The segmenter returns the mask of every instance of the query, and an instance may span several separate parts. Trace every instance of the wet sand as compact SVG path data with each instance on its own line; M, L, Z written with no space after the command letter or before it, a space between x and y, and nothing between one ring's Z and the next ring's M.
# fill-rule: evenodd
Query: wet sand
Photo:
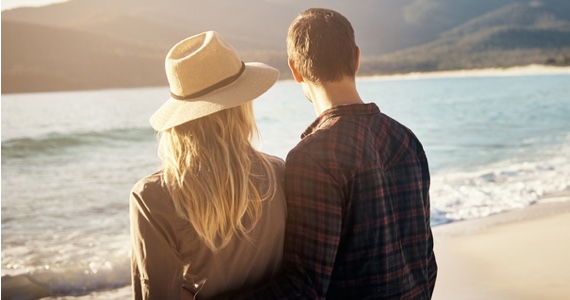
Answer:
M546 198L541 203L525 208L498 214L484 218L458 222L433 227L436 255L439 267L438 277L433 297L434 300L485 300L566 299L570 298L570 201L570 193ZM61 297L56 299L91 299L124 300L131 299L130 286L114 290L98 292L79 297Z
M460 222L434 227L435 249L439 267L439 271L433 298L437 300L458 299L499 299L504 300L515 299L519 300L530 299L568 299L570 295L570 214L570 195L557 195L559 196L546 198L543 203L481 219Z

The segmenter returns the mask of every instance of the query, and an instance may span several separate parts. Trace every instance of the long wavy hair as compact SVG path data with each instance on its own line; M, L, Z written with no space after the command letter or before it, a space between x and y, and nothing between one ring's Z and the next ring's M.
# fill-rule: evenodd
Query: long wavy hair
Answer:
M171 197L178 215L191 223L199 236L210 249L215 252L225 247L237 233L249 238L248 234L255 226L261 214L261 202L273 198L276 192L276 179L271 162L251 145L254 139L258 134L251 101L236 107L226 109L172 128L159 133L159 154L163 169L163 183Z

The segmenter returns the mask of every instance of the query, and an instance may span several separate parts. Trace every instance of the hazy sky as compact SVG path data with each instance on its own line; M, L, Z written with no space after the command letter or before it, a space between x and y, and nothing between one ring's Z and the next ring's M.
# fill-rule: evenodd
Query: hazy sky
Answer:
M1 0L1 9L4 10L24 6L43 6L48 5L53 3L64 2L69 1L67 0Z

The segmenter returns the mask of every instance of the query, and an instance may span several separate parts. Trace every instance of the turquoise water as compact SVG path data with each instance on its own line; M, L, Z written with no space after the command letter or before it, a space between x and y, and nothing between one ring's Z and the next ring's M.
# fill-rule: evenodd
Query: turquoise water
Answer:
M168 96L168 88L135 89L8 95L2 95L2 275L20 279L30 278L36 284L47 288L51 294L70 295L128 285L130 281L128 200L130 188L140 178L156 170L160 166L156 155L156 137L148 123L149 116ZM531 76L403 79L359 79L358 86L364 101L377 103L381 110L412 129L423 143L427 153L432 175L432 225L465 219L483 217L502 211L531 205L545 194L570 190L570 74ZM299 141L300 134L316 116L310 103L304 98L300 85L284 80L255 102L256 116L262 136L259 145L263 151L282 157Z

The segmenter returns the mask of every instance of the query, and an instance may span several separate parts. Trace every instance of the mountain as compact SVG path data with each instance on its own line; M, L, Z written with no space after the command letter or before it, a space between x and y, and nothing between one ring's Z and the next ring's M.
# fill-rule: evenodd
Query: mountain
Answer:
M528 3L513 3L484 14L450 30L441 33L439 37L431 42L385 55L364 58L362 72L373 74L380 69L384 73L396 73L496 67L505 67L534 64L570 65L570 9L569 5L561 6L556 6L535 1Z
M77 31L28 23L22 23L2 20L2 92L25 92L90 89L122 87L132 87L152 85L162 85L167 83L162 72L164 55L162 49L109 38L104 36Z
M356 2L341 0L212 0L208 1L186 0L72 0L66 2L38 8L19 8L2 12L2 93L165 85L164 58L169 48L183 38L208 30L217 30L236 48L244 60L266 62L280 69L282 78L290 78L286 62L285 41L288 26L299 12L309 7L328 7L343 13L352 22L363 57L360 75L366 75L501 66L511 66L531 63L570 64L570 0L523 1L519 0L363 0Z

